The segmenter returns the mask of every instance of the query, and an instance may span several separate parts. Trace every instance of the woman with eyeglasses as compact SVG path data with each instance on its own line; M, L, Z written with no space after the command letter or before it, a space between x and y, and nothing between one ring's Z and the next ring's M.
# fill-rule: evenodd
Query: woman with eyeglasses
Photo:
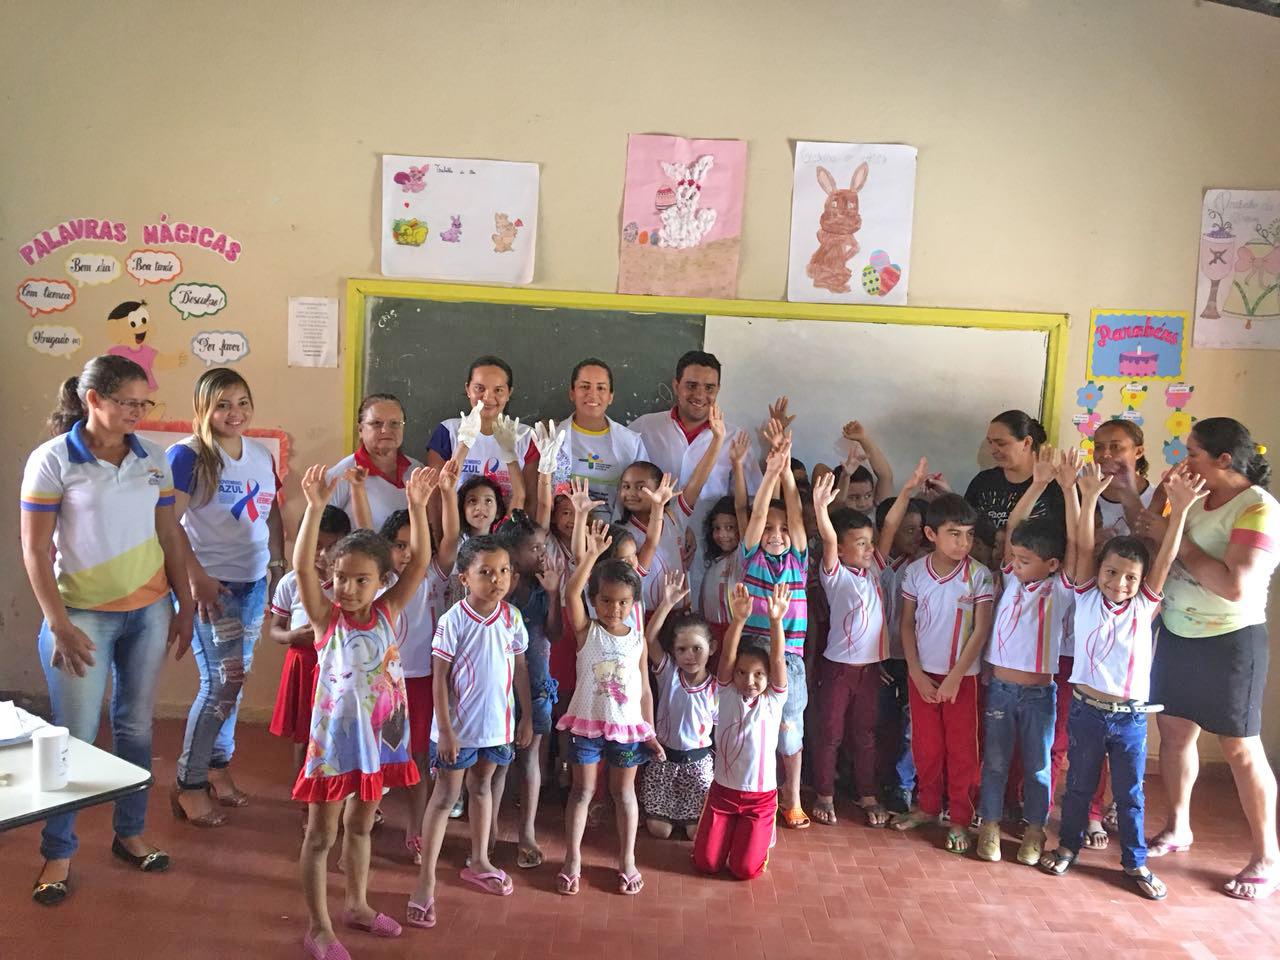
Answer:
M174 515L174 485L163 447L134 433L151 408L146 371L128 358L106 355L90 359L81 374L65 381L49 423L53 437L28 456L21 489L21 537L25 569L44 617L38 643L55 721L80 740L92 742L97 735L103 698L111 677L110 719L116 756L150 770L154 705L159 671L170 646L180 659L191 643L194 607L188 588L185 538ZM33 889L33 899L48 906L62 902L70 894L70 861L78 847L73 813L51 817L43 828L41 849L46 861ZM166 870L170 857L143 839L148 792L141 791L115 801L113 855L146 873Z
M423 466L421 462L405 454L402 450L405 422L404 408L398 398L388 393L373 393L362 399L358 412L359 445L355 452L337 463L327 474L328 480L337 482L329 504L344 510L352 520L353 526L357 525L350 484L345 478L349 470L357 468L368 474L364 484L371 515L372 529L379 530L390 513L408 508L405 484L413 469Z
M199 676L199 688L189 713L170 804L176 817L198 827L220 827L227 819L214 806L242 807L249 797L234 784L229 768L235 749L235 726L242 689L249 672L270 597L284 569L284 537L280 511L275 509L279 485L274 457L264 444L245 435L255 410L248 383L231 368L211 368L199 377L194 388L193 434L168 448L167 454L175 486L174 510L188 536L187 573L197 612L192 648Z

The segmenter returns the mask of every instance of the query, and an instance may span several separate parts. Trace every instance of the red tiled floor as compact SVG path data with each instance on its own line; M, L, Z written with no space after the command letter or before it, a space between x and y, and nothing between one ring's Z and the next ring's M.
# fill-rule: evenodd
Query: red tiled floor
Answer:
M505 899L480 896L457 877L468 847L465 822L451 825L442 860L438 926L432 931L409 930L396 942L352 934L343 939L358 959L435 955L455 960L673 960L682 956L740 960L855 960L859 958L1094 958L1111 952L1129 959L1280 957L1280 897L1263 904L1237 903L1217 892L1222 881L1243 864L1247 850L1245 825L1229 781L1207 780L1197 788L1194 812L1197 831L1194 851L1152 862L1171 890L1164 904L1143 902L1119 879L1118 850L1086 854L1066 878L1052 878L1011 861L1017 843L1006 837L1006 862L993 865L944 853L938 835L922 830L910 835L866 828L854 810L843 810L840 826L781 833L766 876L747 884L692 874L687 843L654 841L641 833L637 849L647 888L634 899L616 895L612 825L588 832L582 894L572 899L556 895L553 880L562 850L559 809L546 809L539 822L548 864L536 871L515 871L513 833L505 824L497 862L514 873L517 894ZM300 817L288 797L289 746L247 726L235 765L237 780L255 796L251 807L230 811L232 826L204 832L173 822L162 789L152 792L148 837L174 855L169 874L143 877L109 856L110 809L94 808L80 818L82 849L74 863L75 896L57 909L40 908L28 899L29 884L39 867L37 826L0 834L0 958L298 958L305 917L295 875ZM389 823L376 837L370 901L399 918L415 874L401 854L404 807L394 796L385 805ZM182 727L168 720L156 730L157 782L168 786ZM331 905L340 910L342 878L330 872ZM1148 795L1159 824L1159 784Z

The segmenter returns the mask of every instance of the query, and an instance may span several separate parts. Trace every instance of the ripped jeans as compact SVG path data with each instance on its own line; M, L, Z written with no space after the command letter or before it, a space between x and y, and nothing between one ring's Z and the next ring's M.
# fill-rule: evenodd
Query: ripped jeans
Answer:
M244 681L251 668L254 650L264 621L268 580L264 578L252 583L223 583L230 592L221 595L219 619L207 623L197 618L191 646L199 674L200 685L188 716L182 753L177 768L178 785L185 789L201 789L207 785L209 768L226 767L232 759L236 718Z

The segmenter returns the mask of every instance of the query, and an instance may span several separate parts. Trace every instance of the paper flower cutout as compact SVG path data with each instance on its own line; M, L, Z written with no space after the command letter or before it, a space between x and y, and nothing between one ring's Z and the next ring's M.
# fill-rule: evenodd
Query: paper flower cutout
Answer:
M1104 388L1091 381L1077 390L1077 404L1082 407L1091 412L1097 407L1102 398Z
M1179 410L1169 415L1166 421L1166 428L1171 435L1180 436L1188 433L1196 418L1183 411Z
M1079 447L1087 461L1092 461L1093 453L1095 444L1091 437L1085 437L1080 442Z
M1102 414L1090 411L1088 416L1079 418L1076 422L1077 429L1083 435L1087 437L1092 437L1098 427L1102 422Z
M1164 442L1163 447L1163 453L1166 463L1172 466L1177 464L1185 460L1188 454L1184 441L1178 436Z
M1143 385L1139 387L1131 384L1121 388L1120 393L1121 400L1129 410L1137 409L1146 398L1147 394L1147 386Z
M1187 404L1195 388L1184 383L1178 382L1165 387L1165 396L1167 408L1180 409Z

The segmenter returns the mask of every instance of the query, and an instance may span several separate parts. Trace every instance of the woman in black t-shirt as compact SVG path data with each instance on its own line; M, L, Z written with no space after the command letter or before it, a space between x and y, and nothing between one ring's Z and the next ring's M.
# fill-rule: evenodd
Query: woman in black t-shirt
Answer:
M1039 422L1021 410L1010 410L1000 414L991 421L986 436L988 447L996 466L977 474L966 488L965 497L997 530L1005 526L1016 503L1030 486L1036 453L1046 439L1046 433ZM1031 518L1051 517L1065 528L1065 509L1062 491L1056 482L1051 482L1032 510Z

